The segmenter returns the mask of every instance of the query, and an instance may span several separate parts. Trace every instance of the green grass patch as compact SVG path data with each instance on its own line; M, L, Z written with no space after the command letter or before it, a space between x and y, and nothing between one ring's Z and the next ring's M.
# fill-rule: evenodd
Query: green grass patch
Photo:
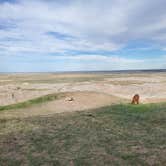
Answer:
M32 99L27 101L14 104L4 106L0 106L0 111L14 109L25 108L35 104L38 104L50 101L52 101L58 98L59 96L60 98L60 94L50 94L48 95L47 95L40 97Z
M0 119L0 165L56 165L64 165L87 166L94 165L98 166L105 165L121 165L125 166L150 165L165 165L166 161L166 139L166 103L160 104L134 105L117 105L109 106L93 110L71 113L57 114L45 117L36 117L16 119Z

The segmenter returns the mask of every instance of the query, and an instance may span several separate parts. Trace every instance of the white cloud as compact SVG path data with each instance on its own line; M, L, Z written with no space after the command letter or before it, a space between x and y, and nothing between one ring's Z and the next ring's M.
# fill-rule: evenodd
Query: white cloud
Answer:
M81 0L77 1L70 1L67 5L63 2L62 4L51 1L27 1L23 0L18 3L4 3L0 4L0 19L7 21L16 26L10 29L10 24L8 29L0 30L0 39L2 40L7 37L20 39L24 42L17 41L5 43L11 47L16 47L15 51L24 50L30 51L37 50L47 52L62 51L70 49L83 50L103 50L110 51L119 49L124 46L126 42L134 39L143 38L151 40L152 39L156 40L163 38L163 34L158 33L162 30L166 28L166 23L165 19L166 13L162 7L160 12L156 7L166 4L163 0L161 0L157 3L153 3L148 0L146 2L142 0L131 1L125 0L114 0L110 1L106 0L102 1L97 0L95 1L86 1ZM68 41L58 39L45 35L49 31L56 31L56 32L69 34L75 38ZM152 19L151 15L156 17ZM13 51L13 48L8 51ZM145 14L141 13L145 11Z
M54 1L34 0L20 0L19 3L0 3L0 55L21 55L25 53L33 54L64 53L69 56L71 51L97 52L100 51L113 51L121 49L130 42L134 40L150 41L158 44L164 47L166 43L166 23L165 19L166 15L166 9L165 11L166 1L164 0L160 0L152 2L151 0L136 0L132 1L126 0L94 0L90 1L86 0ZM76 60L76 59L85 60L97 60L104 63L111 63L111 62L119 64L120 68L133 68L134 65L139 68L142 62L140 60L130 59L118 57L107 57L100 55L79 55L75 57L68 56L68 58ZM53 35L48 35L48 32L56 32L62 35L67 35L72 36L68 39L62 39ZM146 61L147 66L150 66L147 59ZM6 26L1 28L2 24ZM113 63L112 66L116 66Z

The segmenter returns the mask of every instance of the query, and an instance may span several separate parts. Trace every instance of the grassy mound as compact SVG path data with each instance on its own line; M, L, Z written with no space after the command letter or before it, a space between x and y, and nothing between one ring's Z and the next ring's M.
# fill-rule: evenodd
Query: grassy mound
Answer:
M14 104L4 106L0 106L0 111L5 110L15 109L24 108L28 107L35 104L38 104L46 102L56 100L54 99L58 99L57 98L62 96L62 94L51 94L47 95L40 97L32 99L27 101Z
M108 107L105 107L91 111L61 114L57 114L46 117L37 117L21 119L0 119L0 165L31 165L35 166L42 165L87 165L132 165L164 165L166 161L166 104L149 104L147 105L139 105L135 106L131 105L116 105Z

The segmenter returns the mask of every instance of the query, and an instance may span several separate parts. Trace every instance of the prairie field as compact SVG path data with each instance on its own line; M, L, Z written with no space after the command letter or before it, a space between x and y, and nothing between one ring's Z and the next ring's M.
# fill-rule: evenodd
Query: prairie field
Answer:
M166 161L166 90L166 73L140 73L76 73L64 74L47 73L43 74L39 73L0 74L0 165L5 166L16 165L72 165L129 165L165 165ZM140 105L130 105L133 95L138 93L140 96Z

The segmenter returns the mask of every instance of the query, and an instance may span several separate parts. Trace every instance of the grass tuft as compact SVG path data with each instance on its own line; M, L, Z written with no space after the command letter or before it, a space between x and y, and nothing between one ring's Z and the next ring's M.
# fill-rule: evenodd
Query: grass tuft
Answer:
M0 111L14 109L25 108L35 104L38 104L50 101L52 101L58 98L59 97L61 96L58 94L50 94L48 95L47 95L40 97L32 99L27 101L14 104L4 106L0 106Z

